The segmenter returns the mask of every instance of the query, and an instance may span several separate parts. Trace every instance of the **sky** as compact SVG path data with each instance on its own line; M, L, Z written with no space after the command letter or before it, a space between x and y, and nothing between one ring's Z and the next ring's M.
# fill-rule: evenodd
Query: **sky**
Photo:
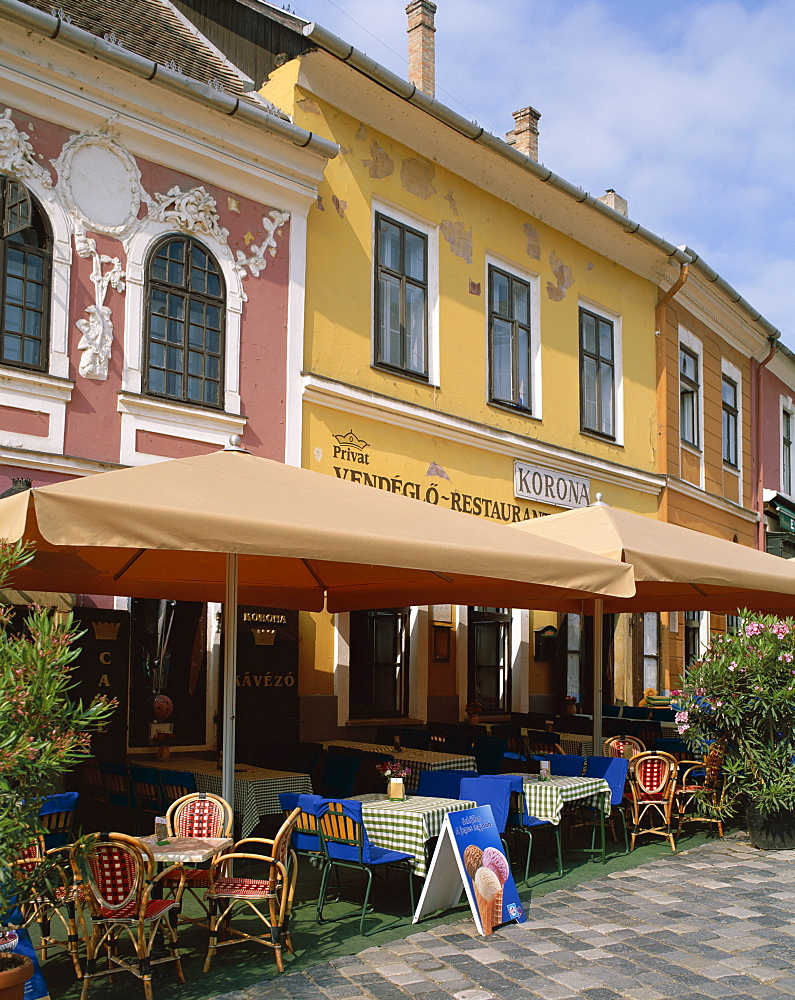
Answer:
M440 101L501 137L513 126L511 112L529 104L541 111L539 160L554 172L598 197L611 187L629 201L629 217L678 246L688 245L780 330L786 345L795 351L795 0L436 0L436 96ZM299 16L319 23L403 77L407 75L405 0L274 0Z

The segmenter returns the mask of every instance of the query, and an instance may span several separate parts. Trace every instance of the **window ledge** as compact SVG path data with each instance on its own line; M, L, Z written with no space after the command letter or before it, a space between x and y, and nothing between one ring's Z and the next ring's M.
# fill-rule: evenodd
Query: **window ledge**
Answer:
M440 388L437 384L432 382L429 377L421 374L394 368L374 362L371 367L378 372L400 378L423 385L429 386L435 388Z
M702 450L700 446L695 445L684 440L680 439L680 446L686 451L700 458L701 458L702 454Z
M495 409L501 412L516 416L533 420L540 422L542 418L534 413L532 410L525 409L521 407L512 405L508 403L495 400L487 400L487 405L491 408Z
M736 466L724 460L723 463L723 467L724 471L733 474L739 478L740 473L740 469Z
M49 375L45 373L28 369L4 367L0 368L0 387L13 390L25 392L27 395L66 402L70 401L75 382L69 379Z
M187 432L199 428L206 432L233 434L242 434L248 417L223 411L190 406L173 401L133 393L121 390L118 394L117 410L121 413L166 423L172 428L181 428Z
M582 428L580 430L580 435L602 443L611 446L623 449L624 445L623 442L619 441L614 437L601 434L598 432Z

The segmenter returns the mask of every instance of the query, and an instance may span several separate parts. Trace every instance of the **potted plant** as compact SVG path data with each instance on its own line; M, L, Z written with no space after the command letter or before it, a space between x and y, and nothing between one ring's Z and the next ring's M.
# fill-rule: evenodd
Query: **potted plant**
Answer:
M705 794L702 804L707 814L727 818L745 808L752 845L767 849L795 848L795 621L745 613L736 634L716 635L704 655L685 672L683 690L671 692L679 731L689 748L700 756L717 740L724 748L722 795L710 802Z
M478 725L480 716L483 712L483 707L481 703L474 701L469 701L465 707L465 712L470 725Z
M73 645L79 634L73 628L71 615L62 616L38 607L30 609L22 628L13 625L11 608L0 606L0 818L0 948L13 942L13 927L21 925L20 911L28 903L54 892L59 883L56 859L46 857L42 863L22 868L14 862L44 832L39 817L41 798L57 789L62 775L90 755L90 733L108 720L116 703L100 696L87 706L70 701L68 693L74 685L71 670L79 650ZM0 949L0 998L6 985L13 991L8 996L22 996L24 981L34 972L30 959ZM0 591L7 586L14 569L33 557L28 547L0 542Z
M153 736L151 742L157 749L156 751L157 759L162 762L168 761L171 756L171 745L176 742L176 738L173 732L163 731L158 731Z
M403 779L411 774L411 768L398 761L388 761L374 765L376 769L388 780L387 793L390 800L396 801L405 800L405 788Z

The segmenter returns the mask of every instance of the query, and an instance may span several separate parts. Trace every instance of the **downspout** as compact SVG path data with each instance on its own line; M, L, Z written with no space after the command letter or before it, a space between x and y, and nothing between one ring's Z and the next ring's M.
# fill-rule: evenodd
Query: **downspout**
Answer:
M755 456L756 474L754 506L758 513L759 517L756 527L756 547L763 552L765 548L765 534L763 488L763 480L764 466L762 448L762 373L776 353L777 338L771 336L769 340L770 346L768 353L764 360L758 363L756 374L756 387L754 412L755 428Z

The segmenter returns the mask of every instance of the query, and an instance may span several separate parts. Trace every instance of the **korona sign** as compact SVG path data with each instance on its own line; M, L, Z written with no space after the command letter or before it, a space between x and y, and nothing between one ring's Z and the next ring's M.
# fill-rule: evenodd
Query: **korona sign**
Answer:
M502 850L500 835L496 827L490 805L448 813L445 818L437 845L413 919L414 924L428 914L456 906L465 890L478 933L489 936L497 926L510 922L524 922L526 918L508 862Z
M514 464L514 493L518 497L566 508L574 508L590 505L591 480L550 469L527 464L517 460Z

